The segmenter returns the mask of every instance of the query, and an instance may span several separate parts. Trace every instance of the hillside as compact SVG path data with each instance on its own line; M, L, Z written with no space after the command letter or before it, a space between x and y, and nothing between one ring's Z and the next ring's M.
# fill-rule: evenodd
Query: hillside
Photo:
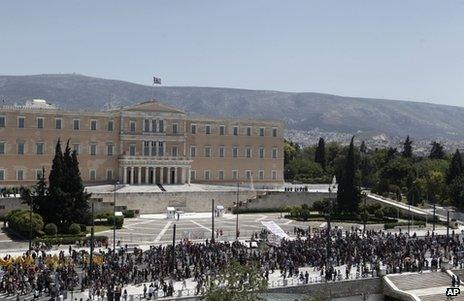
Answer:
M378 132L396 136L404 136L409 134L415 137L428 138L441 137L455 139L464 139L464 108L459 107L393 100L346 97L316 93L294 93L224 88L192 87L152 87L121 81L104 79L72 74L63 75L0 76L0 96L7 103L22 103L27 99L42 98L59 105L63 109L103 110L109 102L119 105L125 105L146 100L154 95L156 99L183 109L191 115L239 117L250 117L264 119L277 119L285 121L287 128L301 130L317 127L329 131L354 132Z

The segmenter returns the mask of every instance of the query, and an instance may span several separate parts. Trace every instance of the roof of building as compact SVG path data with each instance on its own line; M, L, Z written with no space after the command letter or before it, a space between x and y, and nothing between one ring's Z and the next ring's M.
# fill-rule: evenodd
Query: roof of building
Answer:
M140 111L159 112L165 112L178 113L185 114L185 112L179 109L169 105L164 104L154 99L151 100L132 105L124 107L123 110L128 111Z

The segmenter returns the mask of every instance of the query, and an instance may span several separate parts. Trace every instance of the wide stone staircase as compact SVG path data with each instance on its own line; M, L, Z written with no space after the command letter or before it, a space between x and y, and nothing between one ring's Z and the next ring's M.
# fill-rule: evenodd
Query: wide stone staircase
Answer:
M388 275L384 277L384 294L399 300L423 301L448 300L445 294L447 288L451 287L451 277L452 273L448 271L449 272L435 272L411 273ZM449 300L464 300L464 295L460 295Z

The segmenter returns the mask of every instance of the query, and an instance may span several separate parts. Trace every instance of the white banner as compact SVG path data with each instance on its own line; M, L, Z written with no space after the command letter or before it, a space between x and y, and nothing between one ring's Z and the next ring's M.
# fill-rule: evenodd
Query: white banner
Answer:
M288 239L289 237L282 228L273 221L262 221L261 223L272 233L278 237Z

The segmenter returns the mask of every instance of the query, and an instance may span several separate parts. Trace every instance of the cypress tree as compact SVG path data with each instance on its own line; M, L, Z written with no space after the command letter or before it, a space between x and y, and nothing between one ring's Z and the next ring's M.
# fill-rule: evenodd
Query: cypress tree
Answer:
M364 140L363 140L360 146L360 153L365 155L366 153L367 155L367 147Z
M63 219L63 203L65 198L65 194L62 189L64 182L64 160L60 140L58 140L55 149L55 155L52 163L52 167L49 176L49 192L47 200L44 209L48 212L44 218L47 222L51 222L55 223L59 228L62 223Z
M47 204L48 200L47 195L47 185L45 179L45 169L46 168L42 167L42 173L34 189L35 191L34 204L36 212L37 213L43 217L48 214L50 214L51 213L47 211Z
M412 152L412 141L411 141L409 136L407 136L406 140L404 142L403 147L402 156L406 158L412 158L413 153Z
M431 144L432 146L429 157L431 159L443 159L445 154L444 151L443 146L439 143L435 141Z
M88 216L89 210L89 201L91 194L87 193L83 184L79 169L79 165L76 151L73 151L70 157L71 161L71 165L69 169L69 184L71 188L72 204L73 215L72 218L74 222L81 223L85 223Z
M463 166L462 163L462 158L458 149L456 149L456 151L453 156L448 169L446 173L446 177L445 180L447 185L450 185L454 180L462 175Z
M319 140L318 145L315 152L315 162L320 164L323 169L325 170L326 166L325 149L325 142L323 138L321 137Z
M361 196L359 186L357 185L356 174L357 167L356 166L354 150L354 137L352 137L348 152L345 159L344 165L344 169L341 171L340 176L337 195L337 201L338 207L341 211L346 212L350 212L352 213L357 212Z

